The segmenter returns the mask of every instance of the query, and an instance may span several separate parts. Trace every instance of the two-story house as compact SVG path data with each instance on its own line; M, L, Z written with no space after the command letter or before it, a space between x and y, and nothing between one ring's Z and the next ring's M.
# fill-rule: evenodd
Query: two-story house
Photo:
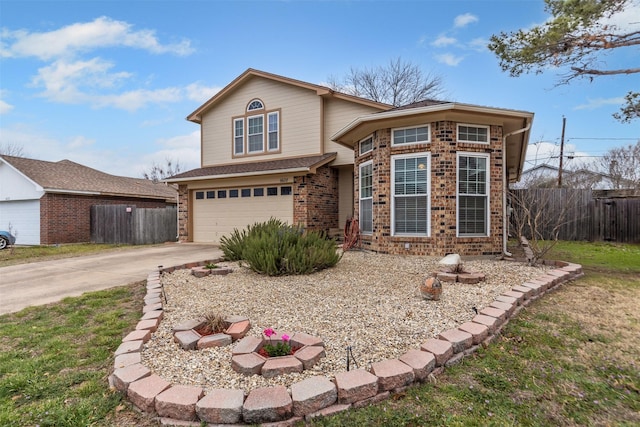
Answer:
M336 92L325 87L255 70L249 69L191 114L187 119L201 125L201 168L171 177L168 182L179 184L179 232L181 241L218 243L222 236L253 223L274 217L311 229L330 230L343 228L348 217L358 218L365 247L379 252L438 255L453 252L464 254L501 253L505 247L506 190L509 181L517 180L521 172L533 113L445 102L430 101L399 108Z

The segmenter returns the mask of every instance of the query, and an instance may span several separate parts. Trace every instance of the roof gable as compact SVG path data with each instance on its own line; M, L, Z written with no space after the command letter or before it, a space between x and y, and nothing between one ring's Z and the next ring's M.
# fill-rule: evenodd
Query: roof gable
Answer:
M176 190L162 183L154 183L150 180L111 175L68 160L53 162L2 155L1 158L31 181L42 187L47 192L94 194L146 198L169 200L174 201L176 197Z
M207 112L221 101L230 95L239 87L254 78L262 78L294 86L312 91L318 96L326 97L327 96L342 99L351 102L376 108L382 110L386 110L393 107L387 104L376 102L368 99L342 93L333 90L327 87L306 82L250 68L243 73L222 89L197 109L187 116L187 120L197 123L201 123L203 114Z

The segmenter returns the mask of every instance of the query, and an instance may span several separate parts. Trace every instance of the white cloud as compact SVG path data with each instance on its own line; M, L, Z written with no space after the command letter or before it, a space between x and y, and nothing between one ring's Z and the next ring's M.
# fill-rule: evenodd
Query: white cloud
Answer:
M587 103L579 105L573 108L575 110L594 110L606 106L614 105L618 106L624 103L625 101L624 97L620 97L608 98L604 98L588 99Z
M438 47L443 47L451 45L456 43L457 41L455 38L442 35L430 44L433 46Z
M14 107L6 102L0 99L0 115L6 114L10 112Z
M634 32L640 30L640 0L632 0L625 9L615 14L609 18L601 20L600 22L605 25L614 25L619 28L623 32Z
M436 55L435 57L438 62L451 66L457 66L464 58L461 56L457 56L453 54L449 53L445 53L445 54Z
M192 83L185 88L187 98L196 102L203 103L212 97L222 89L221 87L217 86L206 86L199 83Z
M95 140L93 139L87 138L83 136L76 136L71 139L71 141L65 146L69 149L76 149L84 147L89 147L95 144Z
M138 170L140 177L144 171L148 171L153 164L165 165L169 159L175 167L178 163L182 172L194 169L200 167L200 131L197 130L189 134L176 136L171 138L156 140L157 145L162 147L158 150L142 157L140 162L134 166L133 170Z
M153 90L135 90L119 94L107 95L102 95L94 97L91 101L95 108L110 107L121 109L128 111L135 111L149 104L161 104L169 102L178 102L184 98L184 94L182 89L176 87Z
M471 49L480 52L487 51L488 40L483 38L476 38L470 41L468 45Z
M479 21L478 17L469 13L464 13L466 14L459 15L455 17L454 22L454 27L457 28L461 28L466 26L472 23L477 22Z
M107 48L121 46L145 50L155 54L171 53L182 56L191 54L194 50L187 39L178 43L162 45L155 36L155 31L146 29L134 31L131 24L122 21L118 21L103 16L90 22L82 23L75 23L50 32L31 33L24 30L13 31L3 30L2 35L2 48L0 55L4 57L35 57L45 61L63 57L72 57L79 53L91 51L102 48Z

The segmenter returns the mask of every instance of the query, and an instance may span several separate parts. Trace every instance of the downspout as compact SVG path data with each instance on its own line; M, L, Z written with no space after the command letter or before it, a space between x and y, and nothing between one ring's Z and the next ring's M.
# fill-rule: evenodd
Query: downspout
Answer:
M507 201L508 179L508 175L509 171L507 169L503 175L503 254L509 257L513 255L507 251L508 237L508 232L509 222L507 214ZM505 161L505 167L506 165L506 141L508 137L528 131L531 127L531 121L527 121L527 125L523 128L513 131L503 136L503 142L502 140L503 150L503 154ZM524 147L524 148L526 152L526 147ZM506 224L506 230L504 229Z

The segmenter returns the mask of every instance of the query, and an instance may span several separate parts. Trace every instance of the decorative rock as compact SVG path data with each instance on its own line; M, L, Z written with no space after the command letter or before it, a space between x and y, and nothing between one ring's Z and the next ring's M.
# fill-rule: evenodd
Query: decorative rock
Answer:
M250 392L245 401L243 407L243 417L245 422L254 424L281 421L291 417L292 413L293 404L292 400L284 386L275 386L255 389Z
M232 355L241 354L246 354L256 352L261 348L263 344L263 340L260 338L251 336L247 336L238 341L232 351Z
M208 335L201 337L197 342L197 349L201 349L213 347L219 347L229 345L232 343L232 337L226 334L222 333L217 333L219 334Z
M251 326L249 320L242 320L244 321L236 322L232 323L231 326L224 332L231 337L234 342L235 341L245 336L248 331L250 330Z
M415 377L413 370L411 367L397 359L390 359L372 363L371 372L378 377L378 392L388 391L404 387L410 384L414 381Z
M129 385L127 395L130 401L141 410L148 413L152 413L155 412L155 397L162 392L171 386L171 384L155 374L151 374L151 375L134 382Z
M424 381L433 370L436 364L435 357L432 353L413 349L408 351L398 359L413 369L414 374L416 381Z
M367 399L376 395L378 390L378 378L374 375L362 369L358 369L352 371L340 372L335 375L335 381L338 391L338 403L345 404L351 403Z
M337 401L337 389L334 383L324 376L311 377L297 383L294 383L291 387L291 393L293 404L293 414L296 416L302 416L313 413L321 409L329 406Z
M315 365L322 357L325 357L325 352L324 347L318 346L308 345L295 352L294 356L302 362L304 369L309 369Z
M142 378L149 376L151 372L147 367L139 363L120 368L115 370L112 376L112 383L116 389L122 392L126 392L129 384Z
M437 263L447 270L447 272L456 272L459 267L462 263L462 259L461 259L460 255L456 254L448 254Z
M435 358L436 362L436 366L443 366L448 359L452 357L454 352L452 344L448 341L435 339L429 339L424 343L422 344L420 349L433 354Z
M453 349L454 353L458 353L462 352L471 346L473 342L473 338L471 334L465 332L458 329L450 329L439 334L438 336L441 340L445 340L451 342Z
M202 388L198 387L179 385L175 385L159 394L156 397L155 409L159 416L182 420L191 421L197 419L195 407L197 402L203 397L204 393Z
M261 370L261 375L266 378L272 378L281 374L296 373L302 372L304 368L302 362L292 355L291 356L271 357L267 358Z
M183 349L188 350L193 350L197 348L197 344L201 337L201 335L194 331L195 330L189 330L176 332L174 335L174 341L178 343Z
M472 344L475 345L479 344L485 340L488 336L488 328L487 326L472 322L465 322L457 328L464 332L469 333L472 337Z
M442 292L442 286L438 278L432 276L428 277L420 287L420 291L423 299L427 300L431 300L438 301Z
M240 354L232 356L232 369L237 372L245 375L249 375L260 374L262 367L266 361L265 358L256 353L250 353L246 354Z
M214 389L196 403L196 412L201 420L208 423L221 424L235 424L241 421L244 396L244 391L235 389Z
M249 319L248 317L239 315L228 315L224 320L228 325L235 323L244 321L248 321Z

